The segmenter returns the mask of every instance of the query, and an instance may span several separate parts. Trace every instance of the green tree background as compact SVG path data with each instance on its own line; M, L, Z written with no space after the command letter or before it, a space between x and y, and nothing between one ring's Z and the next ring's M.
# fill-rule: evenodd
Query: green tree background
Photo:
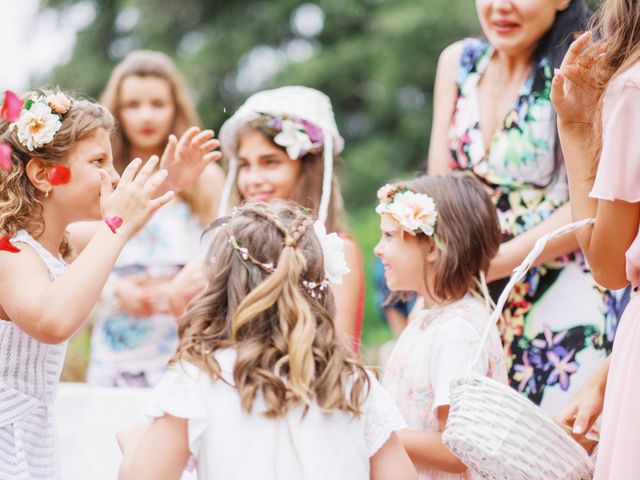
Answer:
M347 145L339 171L351 226L365 254L368 283L364 343L372 346L390 337L376 310L371 282L372 249L378 238L377 217L373 212L376 189L389 180L413 174L425 165L432 110L432 92L438 56L444 47L461 38L477 35L480 31L474 7L468 0L322 0L311 3L288 0L180 0L94 0L95 18L89 26L79 33L71 60L55 69L37 83L53 83L97 97L104 87L112 68L128 51L139 48L162 50L174 58L187 79L205 125L216 129L253 91L276 86L298 84L319 88L331 97L339 126ZM63 19L66 10L76 2L70 0L43 0L44 6L58 11Z

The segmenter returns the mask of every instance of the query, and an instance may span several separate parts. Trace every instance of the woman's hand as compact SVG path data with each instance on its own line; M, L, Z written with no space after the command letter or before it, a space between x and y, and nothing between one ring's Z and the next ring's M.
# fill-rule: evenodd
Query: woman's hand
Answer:
M608 357L603 363L591 376L566 407L559 412L554 419L566 429L570 429L570 433L578 439L583 438L591 429L593 425L602 412L607 376L610 361Z
M125 169L115 190L112 190L111 182L108 175L105 171L101 171L101 189L100 198L101 210L104 218L114 217L116 216L122 218L122 223L117 232L122 233L128 238L132 237L151 217L159 208L169 202L174 197L174 192L169 191L154 200L153 196L158 188L167 177L167 171L162 169L154 173L159 160L154 154L141 169L142 160L138 158L134 159Z
M190 188L196 181L207 165L220 159L222 154L216 150L220 145L219 141L215 139L213 130L201 130L197 127L191 127L178 140L175 135L170 135L167 145L161 157L160 167L168 171L167 183L170 189L177 192Z
M607 47L605 43L596 44L586 47L591 38L591 32L585 32L572 43L560 67L555 73L552 84L551 93L551 100L558 116L559 121L569 124L585 124L592 125L594 118L603 90L603 85L598 80L598 75L602 68L601 63Z

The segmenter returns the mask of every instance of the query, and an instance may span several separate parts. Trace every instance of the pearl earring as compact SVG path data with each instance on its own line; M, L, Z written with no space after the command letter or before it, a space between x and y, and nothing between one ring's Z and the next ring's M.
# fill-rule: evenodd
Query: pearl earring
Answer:
M44 195L45 198L48 198L50 190L47 190Z

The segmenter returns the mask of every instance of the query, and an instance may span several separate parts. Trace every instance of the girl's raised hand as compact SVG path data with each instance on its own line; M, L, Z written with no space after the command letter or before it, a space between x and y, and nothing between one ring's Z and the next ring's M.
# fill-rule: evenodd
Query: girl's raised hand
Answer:
M172 134L162 155L160 167L167 170L169 174L167 179L168 187L177 192L181 191L190 187L194 184L207 165L220 159L222 154L217 150L221 143L215 138L213 130L201 130L197 127L191 127L183 134L179 140Z
M601 61L607 48L606 44L596 44L586 47L593 34L589 31L579 36L571 45L560 67L555 73L552 83L551 94L551 100L558 116L561 121L567 124L575 123L586 124L592 124L604 88L597 78L602 67Z
M174 191L169 191L157 198L153 198L154 193L167 177L167 171L163 169L155 171L159 158L154 155L140 168L142 160L138 158L134 159L125 169L115 190L112 190L111 181L106 171L101 171L101 210L104 218L121 217L122 223L118 230L130 238L149 220L155 211L170 201L174 195Z

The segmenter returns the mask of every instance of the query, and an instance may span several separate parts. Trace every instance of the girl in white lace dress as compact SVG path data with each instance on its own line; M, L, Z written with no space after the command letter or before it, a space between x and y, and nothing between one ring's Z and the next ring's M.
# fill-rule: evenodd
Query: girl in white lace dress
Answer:
M384 186L378 193L380 203L376 210L381 216L382 238L374 250L384 265L387 283L391 291L413 291L422 296L425 307L409 323L398 339L386 365L383 383L398 405L410 429L398 433L399 437L418 469L419 478L423 480L455 480L471 478L473 473L442 443L441 434L448 418L450 382L467 373L480 346L479 341L491 314L483 298L488 298L484 275L500 244L500 235L495 210L479 182L470 176L457 174L445 176L419 178L410 182ZM497 329L494 325L488 342L484 346L479 360L472 368L479 373L506 383L507 375L503 352Z
M134 430L120 436L124 454L120 479L178 479L188 462L196 466L199 480L228 479L391 479L401 480L415 478L415 470L393 431L405 426L398 409L373 375L367 373L344 338L337 335L332 317L333 299L327 280L339 282L347 271L342 242L337 235L322 235L320 222L315 224L298 205L277 200L268 203L245 203L230 216L214 221L212 243L206 259L207 288L191 303L179 326L180 343L171 368L152 395L149 413L156 418L140 437Z
M0 146L8 156L0 171L0 478L26 480L38 479L59 480L60 474L52 409L68 338L81 327L98 298L117 257L127 240L137 232L157 209L172 199L172 191L156 197L157 188L167 179L167 170L154 171L159 158L151 158L142 169L139 158L127 168L120 179L113 167L110 137L114 124L113 117L106 109L92 102L78 98L73 99L61 92L39 91L25 95L25 102L12 94L6 94L0 127ZM68 268L63 258L70 252L64 231L71 222L82 220L99 220L102 216L104 220L84 249Z

